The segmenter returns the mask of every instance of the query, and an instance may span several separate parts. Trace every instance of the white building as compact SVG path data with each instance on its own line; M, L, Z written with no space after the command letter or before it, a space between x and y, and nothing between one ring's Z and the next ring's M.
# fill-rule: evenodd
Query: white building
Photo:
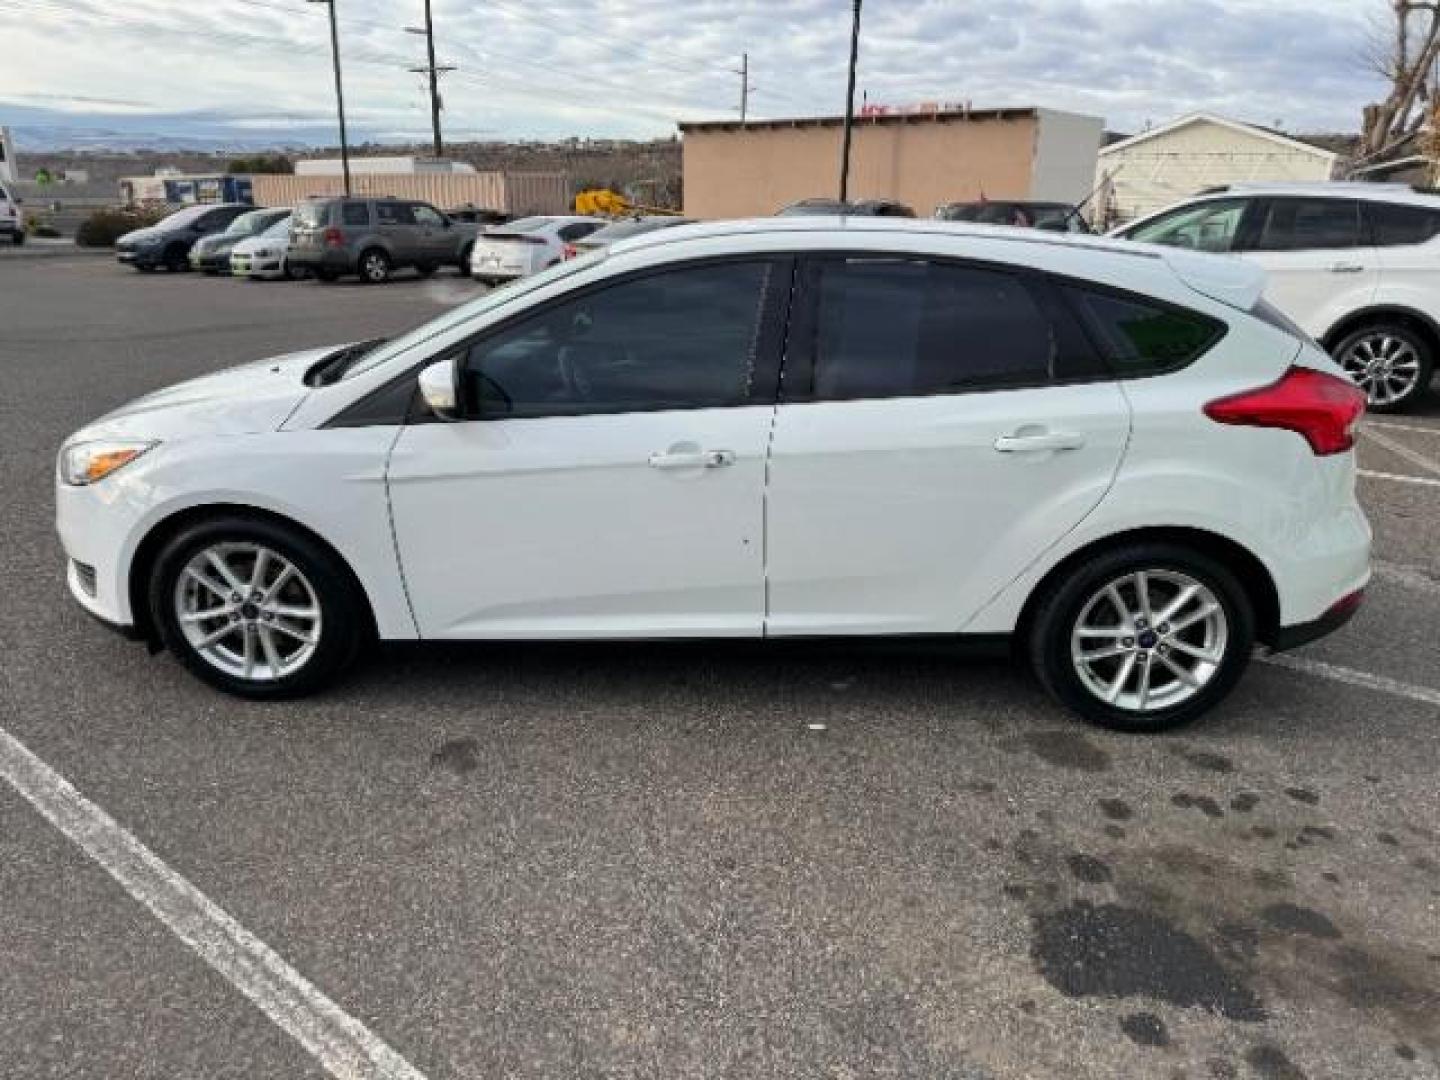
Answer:
M1302 182L1331 180L1338 154L1276 132L1206 113L1194 113L1100 149L1096 177L1100 209L1115 223L1133 220L1211 187L1242 182Z
M351 175L475 174L475 168L467 163L441 159L410 156L360 157L352 156L349 163ZM343 168L340 158L298 160L295 164L294 173L300 176L341 176Z

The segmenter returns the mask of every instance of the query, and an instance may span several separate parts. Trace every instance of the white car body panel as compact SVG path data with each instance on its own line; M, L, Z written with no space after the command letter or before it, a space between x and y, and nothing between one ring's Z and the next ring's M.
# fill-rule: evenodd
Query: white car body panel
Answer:
M146 534L176 512L213 505L252 507L294 520L332 545L363 585L382 638L697 637L898 632L1010 633L1036 583L1063 559L1094 540L1151 527L1199 529L1241 543L1271 572L1285 626L1313 620L1367 579L1369 531L1355 498L1353 452L1318 459L1295 433L1217 425L1199 411L1206 401L1275 380L1291 362L1336 370L1321 353L1215 297L1241 302L1263 283L1253 269L1165 257L1132 244L941 223L793 218L678 227L615 244L606 257L577 259L545 280L501 290L377 351L354 375L326 387L306 387L302 376L328 350L312 350L211 375L143 398L76 433L71 442L120 437L158 440L159 445L105 480L79 488L57 481L57 523L66 554L97 569L93 598L70 579L78 601L106 621L131 626L130 571ZM632 270L722 255L825 250L933 254L1026 266L1135 291L1225 320L1230 332L1201 359L1175 374L1032 389L913 398L478 422L324 427L347 407L481 331L574 288ZM1083 447L1030 454L997 453L994 440L1029 425L1083 435ZM652 469L651 454L694 449L734 452L734 463L714 469Z
M565 243L559 234L564 227L578 223L596 223L597 227L606 223L603 219L580 215L548 217L544 227L522 233L526 239L505 239L509 231L505 224L478 235L471 251L470 272L474 277L488 279L518 278L528 276L563 260Z
M1264 294L1268 300L1288 315L1313 338L1319 340L1351 313L1373 307L1382 280L1379 249L1370 246L1340 250L1255 251L1242 253L1241 257L1264 269L1270 282Z

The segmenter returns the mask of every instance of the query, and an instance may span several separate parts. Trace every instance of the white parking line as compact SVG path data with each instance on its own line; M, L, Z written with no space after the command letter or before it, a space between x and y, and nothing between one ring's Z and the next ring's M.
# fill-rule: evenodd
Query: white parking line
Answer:
M107 871L128 893L271 1019L305 1048L336 1080L424 1080L423 1075L362 1024L351 1017L262 942L164 862L9 733L0 728L0 775L57 829Z
M1361 430L1376 429L1428 435L1440 438L1440 427L1428 427L1377 421L1367 419L1363 424Z
M1259 658L1262 662L1304 674L1321 677L1362 688L1405 698L1425 704L1440 707L1440 690L1406 683L1383 676L1338 666L1321 661L1288 654L1275 654Z
M1365 437L1421 469L1440 477L1440 462L1418 451L1391 437L1372 430L1361 429Z
M1356 474L1362 477L1417 485L1429 487L1440 487L1440 479L1435 479L1383 472L1371 470L1359 469Z

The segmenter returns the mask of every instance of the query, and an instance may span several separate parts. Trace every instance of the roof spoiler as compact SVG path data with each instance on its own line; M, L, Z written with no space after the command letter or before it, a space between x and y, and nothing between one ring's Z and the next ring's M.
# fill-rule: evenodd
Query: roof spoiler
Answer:
M1210 298L1243 311L1250 311L1261 298L1267 283L1267 275L1263 268L1232 256L1211 255L1166 248L1163 258L1179 279L1190 288Z

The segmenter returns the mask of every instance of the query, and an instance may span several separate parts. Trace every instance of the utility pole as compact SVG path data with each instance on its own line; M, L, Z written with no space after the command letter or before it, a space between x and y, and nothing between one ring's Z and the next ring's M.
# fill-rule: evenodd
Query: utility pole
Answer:
M853 0L853 16L848 75L847 95L843 134L842 157L840 175L839 198L842 203L848 201L848 189L851 151L855 87L862 0Z
M748 114L748 93L755 88L749 83L748 66L748 51L742 54L742 64L740 69L733 71L741 77L741 90L739 112L742 125L746 122Z
M342 77L335 0L308 0L306 2L327 4L328 9L332 50L332 57L337 104L344 188L344 192L348 196L352 193L348 146L343 95Z
M411 68L411 72L424 74L428 76L432 123L434 156L438 159L443 157L443 147L440 116L442 103L438 87L438 75L443 72L454 70L454 66L437 66L436 61L431 4L431 0L424 0L425 23L423 28L405 27L407 32L415 34L423 34L426 38L428 62L426 66Z

